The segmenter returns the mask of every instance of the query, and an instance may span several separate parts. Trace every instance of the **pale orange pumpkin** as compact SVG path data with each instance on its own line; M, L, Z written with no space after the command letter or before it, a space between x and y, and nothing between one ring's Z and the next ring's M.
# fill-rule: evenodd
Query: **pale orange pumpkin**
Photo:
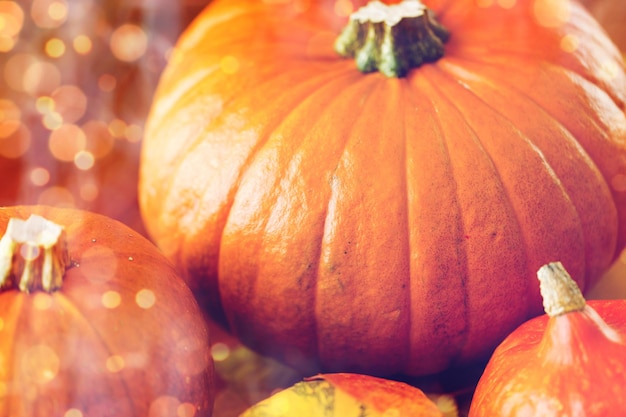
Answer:
M407 27L416 27L430 62L410 70L403 51L395 64L384 52L356 52L364 68L378 66L390 74L360 72L352 59L338 55L333 45L348 21L348 13L365 2L280 2L216 0L184 32L161 79L146 127L140 170L140 205L150 236L181 271L203 304L247 345L310 373L316 370L386 374L428 374L484 358L516 325L541 312L541 298L532 278L539 265L561 258L582 288L587 290L607 268L626 241L626 120L624 113L626 78L620 52L580 4L523 0L509 3L468 0L426 0L434 15L418 14L386 29L365 19L355 34L389 32L387 43L413 46ZM348 54L355 52L350 38L341 49ZM376 49L383 40L375 37L369 46Z
M215 385L207 324L192 294L172 266L147 239L117 221L90 212L41 206L0 207L0 229L5 233L0 242L0 415L21 417L66 416L75 415L113 417L168 415L211 417Z

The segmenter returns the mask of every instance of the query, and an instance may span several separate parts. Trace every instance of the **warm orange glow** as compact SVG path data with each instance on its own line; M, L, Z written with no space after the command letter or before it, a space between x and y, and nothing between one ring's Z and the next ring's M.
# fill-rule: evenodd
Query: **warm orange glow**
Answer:
M70 208L75 207L75 203L73 194L67 189L63 187L59 186L53 186L48 188L41 192L38 198L38 204L54 206L59 207L66 207Z
M55 130L59 128L63 125L63 120L60 114L51 110L50 112L46 113L42 119L43 125L49 130Z
M47 185L50 180L50 173L46 168L38 167L31 170L29 178L31 182L36 186L43 186Z
M109 124L109 131L113 137L118 138L123 138L126 133L127 123L120 119L113 119Z
M16 121L11 122L7 122L8 126L7 131L13 132L5 136L0 137L0 156L8 158L18 158L24 155L28 150L31 144L31 132L25 125ZM15 125L11 126L12 122Z
M229 55L227 55L220 60L220 67L223 72L227 74L235 74L239 69L240 65L239 61L236 57Z
M54 379L58 374L60 367L60 360L56 352L48 346L44 345L36 345L27 349L22 353L20 358L21 372L21 377L30 383L39 384L44 384Z
M61 39L55 38L50 38L46 43L44 48L47 55L52 58L59 58L64 54L66 49L65 44Z
M570 0L534 0L533 6L533 10L536 21L542 26L547 27L559 27L568 21L570 12Z
M89 183L81 184L79 192L80 197L83 201L87 201L89 202L93 201L98 197L99 193L99 188L97 183L93 182L87 182Z
M150 405L147 417L152 417L173 416L178 417L177 412L181 404L179 400L174 397L170 396L161 396L154 400Z
M117 82L116 78L112 75L108 74L104 74L99 77L98 82L98 87L104 92L110 92L115 89Z
M114 147L115 141L114 137L110 134L109 127L104 122L97 120L91 120L81 126L87 138L87 144L86 149L97 159L104 157L110 153Z
M156 302L156 297L153 291L147 289L143 289L138 291L136 295L135 300L138 306L144 309L148 309L154 306Z
M53 64L49 62L38 61L31 64L23 75L22 82L22 90L34 96L49 94L58 87L61 81L61 75L59 69Z
M64 123L74 123L80 119L84 115L87 108L87 98L84 92L76 86L72 85L64 85L59 87L52 92L51 97L55 104L54 110L61 115Z
M350 16L354 11L354 7L351 1L349 0L336 0L334 6L334 11L337 16L346 17Z
M91 152L85 150L81 150L75 154L74 159L74 163L77 168L84 171L91 169L95 163L95 158Z
M5 99L0 99L0 138L6 138L15 133L20 125L21 111L13 101Z
M18 36L23 27L24 19L24 13L19 4L13 1L0 1L0 37L13 38Z
M516 4L516 0L498 0L498 5L503 8L508 9L509 9L513 8Z
M121 303L121 295L116 291L109 290L102 295L101 300L103 306L108 309L113 309L118 307Z
M196 407L194 404L188 403L183 403L178 406L176 413L176 417L194 417L196 413Z
M125 135L128 141L133 143L137 143L140 142L143 136L143 130L140 125L132 124L131 124L126 127L125 131Z
M119 372L123 370L125 366L125 362L123 357L118 355L114 355L107 358L106 363L106 368L109 372L114 373L115 373Z
M573 34L567 34L561 39L560 46L562 50L566 52L571 53L575 52L578 47L579 43L579 40L577 36Z
M68 162L73 162L77 153L84 150L86 146L86 137L81 128L73 124L65 124L57 129L52 131L49 138L48 145L50 151L55 158L61 161Z
M116 58L122 61L129 62L135 61L140 58L145 54L147 48L148 40L146 33L139 26L132 24L125 24L115 29L111 36L110 43L111 51Z
M90 38L86 35L77 35L73 40L73 47L76 52L82 55L88 54L92 48L92 42Z
M31 4L30 14L37 27L48 29L57 28L63 24L66 20L68 10L66 1L62 0L33 0Z

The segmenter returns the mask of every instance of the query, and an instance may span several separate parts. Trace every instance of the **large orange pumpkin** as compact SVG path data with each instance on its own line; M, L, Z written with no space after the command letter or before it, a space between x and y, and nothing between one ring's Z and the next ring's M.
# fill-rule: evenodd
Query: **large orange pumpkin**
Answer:
M353 59L337 55L333 46L353 9L365 2L279 2L218 0L212 3L183 34L162 77L147 124L140 170L140 207L150 235L181 270L199 299L247 345L301 369L415 375L433 373L485 357L515 326L543 310L534 275L539 266L557 258L565 262L580 287L587 290L606 269L626 240L626 120L624 113L626 78L620 54L588 13L576 2L437 0L425 2L450 35L433 40L432 33L442 31L429 14L403 20L432 42L423 51L443 50L443 57L426 57L431 61L397 76L359 72ZM391 39L368 44L407 43L403 26L383 28L365 21L356 35L390 33ZM391 69L395 64L373 62L382 54L357 53L360 62Z

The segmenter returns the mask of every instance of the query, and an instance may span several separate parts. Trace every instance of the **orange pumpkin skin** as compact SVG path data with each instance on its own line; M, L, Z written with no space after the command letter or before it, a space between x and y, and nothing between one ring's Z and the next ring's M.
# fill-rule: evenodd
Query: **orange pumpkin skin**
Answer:
M42 291L23 292L15 288L0 288L0 356L2 360L0 379L4 394L0 398L0 416L62 416L74 409L86 416L124 416L176 415L176 410L184 415L211 416L214 392L213 369L206 324L193 295L171 265L148 240L121 223L100 215L83 211L42 206L15 206L0 208L0 230L5 231L9 218L25 219L31 214L37 214L65 228L71 266L65 271L62 288L50 293Z
M150 236L183 273L195 293L247 345L301 369L379 374L428 374L484 357L517 325L541 311L540 297L531 277L538 266L556 258L564 261L581 287L587 289L608 266L626 239L626 198L621 180L626 173L624 100L626 80L619 52L580 5L571 2L568 21L556 28L542 27L534 17L532 0L519 0L509 10L496 5L480 8L474 0L439 0L426 2L451 33L443 58L397 79L357 71L353 60L340 58L333 50L333 42L348 18L335 14L334 2L272 4L251 1L214 1L182 36L163 75L147 123L140 164L140 208Z
M626 363L626 321L623 316L626 311L626 300L604 300L600 301L588 301L588 307L583 311L551 318L547 315L534 318L523 324L504 340L495 351L478 384L471 404L469 417L498 416L502 417L583 415L587 417L618 417L623 415L626 404L626 373L624 367ZM597 316L605 322L599 327ZM615 333L619 334L620 342L615 341Z

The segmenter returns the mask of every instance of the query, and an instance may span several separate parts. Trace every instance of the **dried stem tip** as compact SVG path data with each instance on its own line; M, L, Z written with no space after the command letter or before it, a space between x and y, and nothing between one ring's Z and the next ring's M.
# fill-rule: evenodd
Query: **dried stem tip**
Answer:
M64 228L40 216L32 215L26 221L12 217L8 223L6 231L0 240L0 288L18 288L22 291L27 292L42 290L49 292L55 291L61 287L64 273L69 262L69 257Z
M403 77L413 68L420 67L423 63L435 61L444 55L443 44L449 39L449 33L435 18L433 12L418 0L405 0L399 4L387 5L379 1L372 1L352 14L348 24L335 42L335 51L345 57L354 57L358 68L363 72L379 71L389 77Z
M537 273L538 278L540 282L540 291L543 298L544 311L551 317L575 311L582 311L585 307L586 301L583 295L575 281L571 277L560 262L554 262L541 267Z

